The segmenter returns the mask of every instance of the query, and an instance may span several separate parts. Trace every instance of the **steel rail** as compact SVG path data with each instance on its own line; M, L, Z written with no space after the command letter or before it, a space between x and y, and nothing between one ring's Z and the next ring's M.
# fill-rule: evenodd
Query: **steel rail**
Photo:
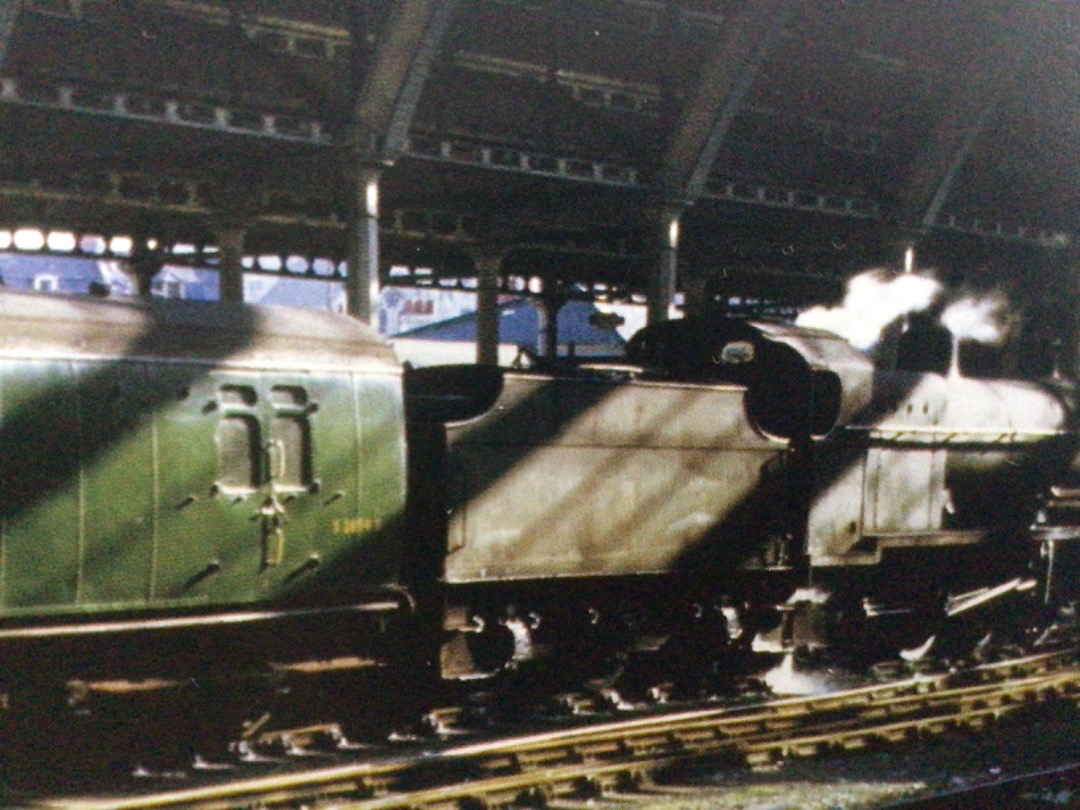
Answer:
M735 761L754 764L836 750L855 750L879 742L899 742L959 727L980 727L1020 709L1057 696L1080 702L1080 671L1073 651L1028 657L957 672L929 676L819 696L786 699L743 707L679 712L449 748L388 761L357 763L239 780L183 790L95 799L51 800L33 805L42 808L137 810L143 808L190 808L287 807L319 801L343 808L416 807L480 799L494 803L533 792L545 798L640 784L650 773L693 758L729 756Z
M1029 705L1032 697L1045 698L1048 693L1059 695L1065 690L1080 703L1080 672L1067 676L1037 676L1018 686L967 688L959 709L879 725L856 715L839 727L802 736L790 736L781 728L773 728L745 738L710 735L692 742L682 734L671 750L642 755L634 751L626 761L589 761L523 769L519 772L334 804L335 810L383 810L467 804L490 806L515 803L532 797L542 803L565 797L589 798L609 790L632 791L650 782L650 774L692 759L731 753L754 765L792 756L814 756L829 750L849 750L866 747L874 740L895 743L942 733L951 728L975 728ZM968 703L991 702L995 704L976 709Z

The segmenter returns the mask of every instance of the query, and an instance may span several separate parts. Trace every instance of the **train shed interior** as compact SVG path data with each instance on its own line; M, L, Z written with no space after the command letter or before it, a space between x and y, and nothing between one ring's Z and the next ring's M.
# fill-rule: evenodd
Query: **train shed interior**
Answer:
M837 305L850 278L871 268L930 273L947 288L1003 298L1013 322L1053 329L1055 341L1072 346L1080 259L1080 4L1065 0L926 0L814 3L800 0L218 0L11 0L0 5L0 252L116 257L146 294L164 263L217 270L223 300L241 298L243 273L343 280L350 314L370 320L378 290L391 285L466 290L478 293L478 358L495 358L500 295L532 296L550 316L569 300L638 302L653 320L714 307L749 315L790 315L813 305Z
M782 758L818 753L845 764L862 750L897 778L880 745L948 730L953 750L976 750L974 730L1038 705L1016 760L988 759L979 771L1011 780L1022 760L1046 768L1078 753L1080 573L1080 0L0 0L0 774L0 805L82 792L78 806L310 806L327 801L369 802L459 801L428 777L450 775L455 789L498 784L459 803L585 806L655 785L639 758L683 759L700 739L713 769L743 761L772 779L797 780ZM496 752L495 736L552 740L564 728L558 761L533 744ZM527 787L509 767L529 760L560 782ZM969 764L941 757L952 788ZM691 705L721 722L711 731L683 711ZM654 709L687 726L652 726Z

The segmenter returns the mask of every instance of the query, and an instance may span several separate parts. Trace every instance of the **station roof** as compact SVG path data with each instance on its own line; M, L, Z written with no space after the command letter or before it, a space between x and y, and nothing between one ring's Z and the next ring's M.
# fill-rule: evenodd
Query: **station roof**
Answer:
M566 289L624 294L645 292L654 269L656 211L681 210L680 283L712 284L730 294L813 299L833 282L875 263L897 261L897 244L918 240L926 262L941 261L955 273L1017 274L1016 263L1074 254L1080 227L1080 4L1066 0L836 0L400 0L15 0L0 11L0 229L25 227L153 237L164 250L189 244L189 261L214 261L199 252L225 223L244 223L248 253L298 257L286 267L315 274L341 269L358 166L380 168L383 265L436 271L387 278L402 283L455 283L479 252L504 256L504 292L533 275Z

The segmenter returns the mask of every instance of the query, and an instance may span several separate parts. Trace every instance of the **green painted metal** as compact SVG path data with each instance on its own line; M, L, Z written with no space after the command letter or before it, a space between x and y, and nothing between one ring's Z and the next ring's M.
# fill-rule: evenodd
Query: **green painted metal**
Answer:
M71 319L55 319L65 339L50 345L46 318L33 324L42 339L34 359L26 357L16 330L0 306L0 618L128 613L186 608L225 609L289 602L359 602L376 589L399 581L402 542L396 531L406 497L401 372L390 354L353 321L336 319L343 334L332 348L325 314L312 315L311 344L320 343L321 357L303 351L304 315L293 314L286 328L260 321L239 351L227 340L217 358L203 332L198 357L171 356L163 337L153 351L107 354L80 351ZM191 330L208 325L206 309L192 308ZM121 331L139 307L115 309ZM89 308L85 323L114 317ZM171 321L184 324L184 311L168 310Z
M72 440L78 433L78 405L74 393L72 364L62 361L34 361L16 364L6 363L0 369L4 415L4 438L0 466L4 473L2 541L3 545L5 604L35 611L77 603L81 534L78 486L72 486L71 476L78 473L77 449Z

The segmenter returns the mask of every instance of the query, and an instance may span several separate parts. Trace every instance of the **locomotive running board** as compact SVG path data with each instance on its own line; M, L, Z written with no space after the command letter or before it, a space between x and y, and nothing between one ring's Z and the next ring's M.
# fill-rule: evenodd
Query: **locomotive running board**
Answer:
M1014 592L1021 592L1033 589L1037 585L1036 580L1018 577L995 586L982 588L969 592L950 597L946 600L945 611L945 616L952 617Z
M1031 536L1033 541L1040 542L1074 542L1080 540L1080 527L1076 526L1060 525L1038 525L1031 528Z
M30 639L147 631L168 630L243 624L288 619L352 613L386 612L401 609L401 602L386 601L334 607L255 611L133 620L0 629L0 639Z

